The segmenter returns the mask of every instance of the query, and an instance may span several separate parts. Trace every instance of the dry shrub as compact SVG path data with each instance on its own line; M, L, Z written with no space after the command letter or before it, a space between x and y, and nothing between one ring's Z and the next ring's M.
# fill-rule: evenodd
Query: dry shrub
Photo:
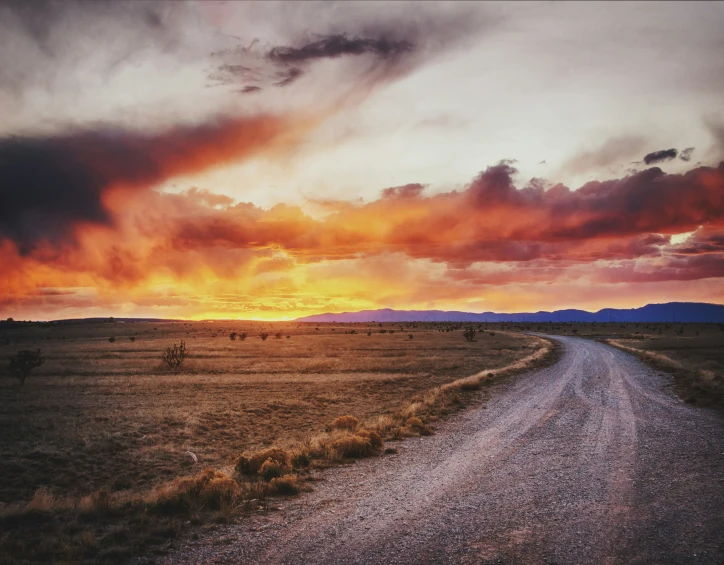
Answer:
M235 481L223 473L210 469L206 469L193 477L178 478L166 485L161 486L151 493L147 500L148 510L166 514L186 514L198 508L203 504L218 503L226 499L230 500L234 498L230 493L238 494L238 486Z
M287 467L279 462L272 459L267 459L262 465L257 473L266 481L270 481L273 479L281 477Z
M361 429L357 431L357 435L361 437L366 438L369 442L372 448L378 450L384 448L384 442L381 436L377 432L372 430Z
M337 418L332 422L332 429L355 431L359 425L359 420L353 416L349 415L345 415Z
M460 381L458 385L458 389L465 392L470 392L478 390L481 388L481 383L479 379L466 379Z
M202 502L210 508L216 510L232 505L238 497L240 493L240 488L236 481L230 477L225 476L217 476L204 485L200 493L200 498Z
M432 435L432 430L424 424L420 418L416 417L410 417L406 422L406 426L417 433L422 436L427 436Z
M299 469L308 467L311 463L309 455L304 451L299 450L291 456L291 464L294 469Z
M388 415L378 415L378 416L368 421L365 427L376 432L383 437L388 437L389 432L396 426L394 418Z
M269 483L268 493L288 496L297 494L300 492L301 488L298 477L292 474L288 474L272 479Z
M344 458L355 458L368 456L372 454L374 450L369 439L361 436L350 434L346 434L335 438L330 446Z
M27 511L46 514L55 511L58 505L58 499L46 488L41 486L35 493L33 497L26 507Z
M268 460L274 461L282 467L287 467L289 463L289 454L283 449L276 447L272 447L253 454L247 457L243 455L238 458L235 468L237 473L247 475L253 475L258 473L264 463Z

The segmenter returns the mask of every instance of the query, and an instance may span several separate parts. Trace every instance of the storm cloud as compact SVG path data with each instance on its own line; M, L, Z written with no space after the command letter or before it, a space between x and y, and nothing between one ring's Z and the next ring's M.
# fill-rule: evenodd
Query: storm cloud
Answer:
M678 153L677 149L673 148L672 149L662 150L657 151L646 154L643 159L643 162L647 165L668 161L669 161L677 157Z
M0 236L9 237L26 251L41 239L61 240L69 235L75 225L81 223L109 224L111 220L103 201L104 193L112 188L140 190L177 175L190 173L232 160L236 160L266 148L276 138L291 127L279 118L261 116L253 118L221 118L216 121L196 126L180 127L154 134L133 132L114 127L81 130L57 136L43 137L12 136L0 140L0 199L4 203L0 210Z

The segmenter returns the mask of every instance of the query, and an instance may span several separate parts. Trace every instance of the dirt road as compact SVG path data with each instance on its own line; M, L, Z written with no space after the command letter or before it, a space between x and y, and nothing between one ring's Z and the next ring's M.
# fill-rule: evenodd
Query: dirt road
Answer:
M557 365L518 377L514 382L501 384L486 407L472 408L441 425L434 437L409 440L399 445L400 453L324 472L313 493L282 503L283 511L257 516L185 545L166 559L167 563L409 564L436 563L614 564L724 563L724 421L713 412L684 405L666 388L667 378L623 352L593 341L560 337L565 352Z

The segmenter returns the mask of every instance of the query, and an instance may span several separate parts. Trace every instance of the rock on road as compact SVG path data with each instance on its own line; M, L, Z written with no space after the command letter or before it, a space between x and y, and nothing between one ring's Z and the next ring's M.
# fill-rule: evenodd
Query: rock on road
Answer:
M529 372L498 386L487 405L470 408L440 425L434 437L410 439L398 445L401 453L323 472L314 492L281 503L284 510L251 517L179 548L165 563L402 564L438 563L485 564L724 564L724 420L714 412L689 406L677 399L666 386L667 378L629 355L604 344L578 338L556 337L563 345L562 359L553 367Z

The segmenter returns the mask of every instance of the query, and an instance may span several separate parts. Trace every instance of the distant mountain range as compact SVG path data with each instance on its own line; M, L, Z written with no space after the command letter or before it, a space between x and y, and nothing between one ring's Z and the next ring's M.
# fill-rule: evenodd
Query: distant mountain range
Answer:
M297 322L449 322L673 322L724 323L724 305L704 303L678 302L672 302L663 304L650 304L639 308L629 309L620 309L608 308L595 312L573 309L559 310L551 312L543 311L532 313L496 313L492 312L474 313L455 311L425 310L396 310L390 309L368 310L356 312L328 313L298 318Z

